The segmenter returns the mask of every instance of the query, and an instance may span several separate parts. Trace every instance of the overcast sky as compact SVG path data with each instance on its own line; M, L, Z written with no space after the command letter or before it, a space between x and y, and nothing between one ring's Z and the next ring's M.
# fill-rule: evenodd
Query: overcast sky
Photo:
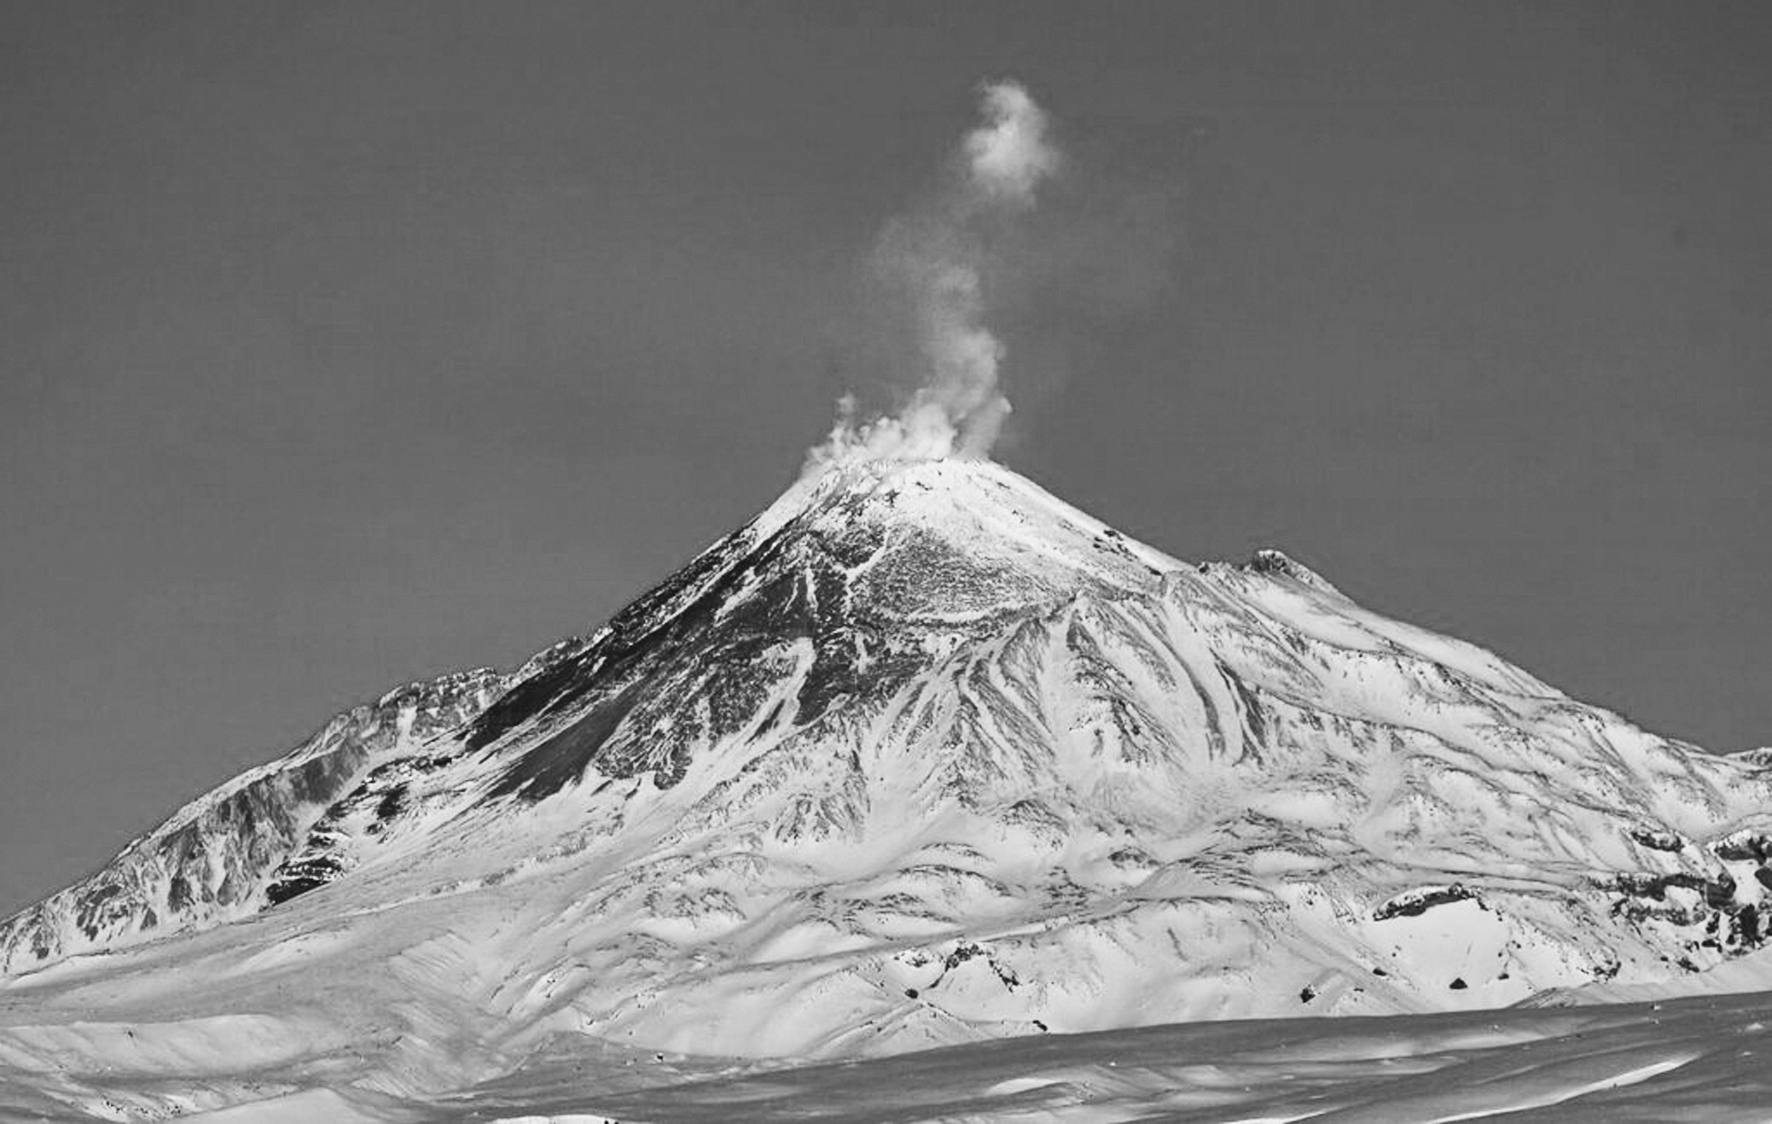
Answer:
M335 712L404 681L465 666L513 663L560 636L585 631L779 493L847 388L878 396L892 329L861 279L883 223L925 198L973 116L980 81L1016 77L1046 109L1067 159L995 318L1016 413L999 458L1129 533L1186 559L1235 558L1277 544L1371 607L1487 645L1571 693L1720 751L1772 740L1772 4L1255 4L241 4L4 4L0 28L0 914L69 883L192 796L287 749Z

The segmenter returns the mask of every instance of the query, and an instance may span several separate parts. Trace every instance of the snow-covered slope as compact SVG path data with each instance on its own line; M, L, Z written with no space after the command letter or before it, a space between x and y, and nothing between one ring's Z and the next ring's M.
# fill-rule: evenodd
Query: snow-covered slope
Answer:
M0 924L0 974L32 968L79 952L119 947L241 917L265 907L270 874L314 828L318 819L380 762L410 754L411 747L458 725L485 707L505 686L504 676L481 669L410 685L333 718L309 739L283 757L240 776L186 805L154 830L131 843L104 868Z
M375 735L315 788L289 784L303 752L206 797L82 886L6 925L11 984L0 991L0 1064L50 1065L29 1043L70 1024L131 1026L135 1041L194 1057L246 1011L277 1065L402 1095L493 1079L563 1040L750 1057L877 1054L1015 1034L1098 1030L1201 1018L1426 1011L1506 1005L1547 989L1682 980L1760 945L1772 878L1772 768L1755 757L1713 758L1570 699L1486 651L1363 611L1307 569L1271 551L1244 565L1189 565L1136 543L988 461L848 461L811 478L587 639L557 645L505 680L483 673L442 692L424 727L401 734L385 699ZM235 857L227 908L171 909L166 842L191 823L201 852ZM83 933L78 903L107 885L140 886L118 924ZM90 1030L57 1038L59 1073L100 1065L120 1044ZM132 1111L246 1099L206 1080L140 1097ZM143 941L143 909L197 932L57 965L66 953ZM269 843L215 810L256 784L277 812L255 811Z

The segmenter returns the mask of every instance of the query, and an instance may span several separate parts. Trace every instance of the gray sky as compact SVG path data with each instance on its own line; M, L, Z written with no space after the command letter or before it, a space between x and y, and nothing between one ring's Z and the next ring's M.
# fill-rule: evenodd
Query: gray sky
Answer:
M1069 159L994 321L1010 350L1003 381L1018 410L999 457L1076 504L1183 558L1237 557L1278 544L1372 607L1491 647L1575 695L1719 750L1772 742L1772 212L1772 4L1219 4L228 4L0 5L0 914L85 873L187 798L283 751L336 711L410 679L468 665L514 662L562 635L584 631L774 497L828 424L837 394L875 382L890 342L859 278L883 222L923 198L972 117L980 80L1018 77L1047 109Z

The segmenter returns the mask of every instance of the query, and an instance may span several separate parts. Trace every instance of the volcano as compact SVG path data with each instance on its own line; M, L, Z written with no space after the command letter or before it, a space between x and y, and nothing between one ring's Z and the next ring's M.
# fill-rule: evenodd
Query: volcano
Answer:
M1240 564L1182 562L1130 539L991 461L849 458L810 473L764 512L587 636L556 643L514 671L477 670L399 689L335 718L295 750L196 799L93 875L0 924L0 1076L17 1111L137 1119L316 1095L436 1105L569 1057L615 1091L636 1087L634 1058L692 1069L689 1059L860 1059L1023 1036L1060 1036L1206 1020L1435 1013L1562 1002L1596 988L1701 990L1718 977L1766 987L1772 877L1772 758L1714 756L1572 699L1485 650L1363 610L1306 567L1273 550Z

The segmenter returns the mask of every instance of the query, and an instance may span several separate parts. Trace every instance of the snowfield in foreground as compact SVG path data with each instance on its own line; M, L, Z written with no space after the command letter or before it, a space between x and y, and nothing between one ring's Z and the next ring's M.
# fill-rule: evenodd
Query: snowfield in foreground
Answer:
M558 643L513 672L476 671L409 686L337 717L295 750L200 797L83 881L0 924L0 1111L21 1119L570 1120L961 1119L1450 1120L1508 1111L1603 1119L1772 1119L1757 1060L1767 1003L1772 981L1772 762L1765 751L1721 759L1574 700L1483 649L1373 614L1277 551L1240 565L1184 563L1131 540L995 464L843 461L812 477L588 637Z
M1772 995L1693 996L1666 1001L1407 1016L1196 1023L1002 1040L862 1061L800 1066L626 1051L583 1039L559 1041L506 1074L432 1098L392 1095L356 1085L317 1083L322 1066L263 1058L247 1085L237 1046L252 1049L255 1020L243 1015L203 1046L150 1058L116 1050L105 1082L115 1094L78 1108L33 1082L0 1081L0 1120L158 1119L129 1111L139 1091L176 1083L191 1091L210 1085L218 1102L252 1090L264 1099L188 1117L195 1121L270 1124L544 1124L731 1124L735 1122L841 1121L857 1124L979 1121L1103 1124L1110 1121L1223 1122L1335 1121L1393 1124L1470 1120L1607 1124L1694 1121L1722 1124L1772 1121ZM41 1078L62 1062L55 1045L45 1042L30 1057ZM69 1037L125 1033L118 1027L69 1028ZM6 1049L0 1057L17 1064L20 1052Z

